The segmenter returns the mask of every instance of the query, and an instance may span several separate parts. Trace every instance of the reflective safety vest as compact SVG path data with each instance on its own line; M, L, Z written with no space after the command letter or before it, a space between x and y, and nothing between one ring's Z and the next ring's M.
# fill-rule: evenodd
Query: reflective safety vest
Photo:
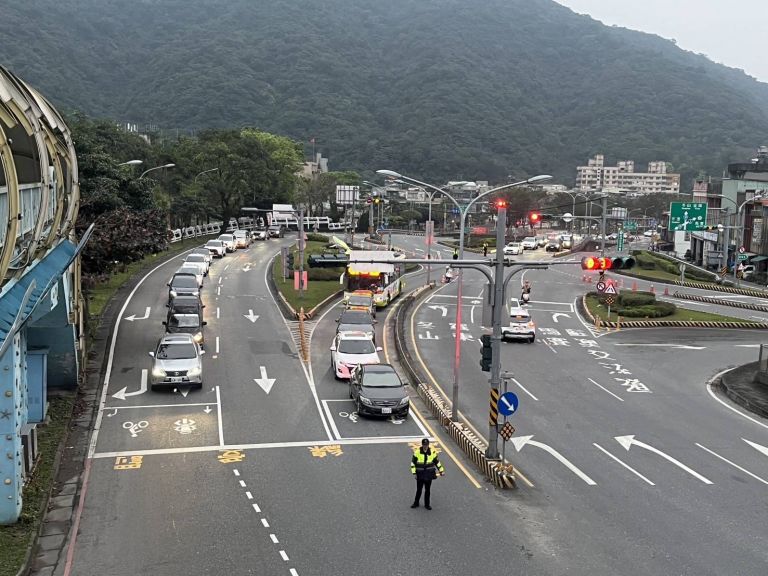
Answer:
M411 473L415 474L424 479L430 479L434 477L434 472L435 468L441 472L444 472L444 467L438 458L438 454L430 448L426 454L422 452L420 448L414 450L411 465Z

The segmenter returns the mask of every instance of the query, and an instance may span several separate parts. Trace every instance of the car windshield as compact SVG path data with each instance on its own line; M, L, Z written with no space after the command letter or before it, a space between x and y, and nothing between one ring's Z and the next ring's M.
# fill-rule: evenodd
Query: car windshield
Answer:
M195 345L191 343L170 343L168 344L161 344L158 348L156 355L157 358L162 359L186 359L195 358L197 355Z
M355 306L370 307L372 300L370 297L357 296L353 296L349 298L348 303L349 306Z
M524 240L524 242L535 242L536 240L536 238L534 237L526 237Z
M375 352L375 347L370 339L343 339L339 341L338 350L339 353L350 354L371 354Z
M374 330L372 325L358 324L348 324L340 323L338 327L338 332L362 331L368 333L373 333Z
M206 246L215 247L220 247L224 244L219 240L212 240L207 242Z
M364 374L362 385L369 388L375 387L376 388L395 388L402 387L402 383L396 373L392 372L368 372Z
M344 324L371 324L371 318L369 313L364 311L348 311L341 314L339 319L339 323Z
M268 228L271 230L278 230L282 227L279 225L272 225Z
M181 275L175 275L171 283L172 287L191 288L197 288L198 286L197 280L194 275L185 274Z
M220 242L221 241L231 241L235 238L231 235L223 235L219 237Z
M199 316L196 314L173 314L169 320L169 326L184 328L192 328L199 327L200 323Z
M205 259L203 255L199 254L191 254L187 256L185 260L186 262L203 263L205 262Z

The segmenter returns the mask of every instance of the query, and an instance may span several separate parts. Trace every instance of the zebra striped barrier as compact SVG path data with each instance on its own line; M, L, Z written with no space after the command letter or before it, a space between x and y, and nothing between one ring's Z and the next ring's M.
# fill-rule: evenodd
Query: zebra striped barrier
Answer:
M406 346L405 320L411 306L422 294L431 289L428 285L415 290L402 301L395 317L395 346L399 362L406 371L410 380L438 423L451 437L465 454L494 485L503 489L515 488L515 471L513 465L488 459L485 454L485 442L471 431L464 423L451 421L452 411L448 402L422 378Z
M674 292L671 296L682 299L709 303L745 309L768 312L768 306L764 305L733 301L731 300L725 300L717 298L683 293L679 292Z
M718 291L758 297L764 297L768 296L768 293L760 290L745 288L740 288L727 286L715 285L703 282L682 282L676 279L673 283L680 286L705 289L714 291Z

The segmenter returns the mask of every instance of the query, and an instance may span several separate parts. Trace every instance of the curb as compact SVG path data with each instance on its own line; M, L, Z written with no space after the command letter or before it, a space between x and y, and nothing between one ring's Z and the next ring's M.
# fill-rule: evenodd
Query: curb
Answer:
M746 322L691 321L673 320L622 320L620 324L613 321L601 321L600 325L607 328L657 328L661 327L710 328L739 329L758 329L763 330L768 329L768 323ZM585 316L593 326L596 320L586 305L586 293L578 302L577 310L580 315Z
M463 424L451 421L451 410L446 401L429 384L424 382L418 370L414 367L405 343L404 319L414 302L425 292L432 289L432 285L426 285L415 290L406 296L395 316L394 323L395 347L400 365L405 369L412 385L416 387L417 392L427 405L440 426L448 433L464 453L495 486L504 489L516 487L514 466L506 465L500 460L491 460L485 457L485 443Z
M748 399L728 385L727 378L733 372L742 369L746 369L750 366L755 366L755 372L758 368L759 362L754 362L737 367L722 373L715 383L721 389L725 395L735 403L754 414L768 419L768 411L757 406Z
M716 298L683 293L679 292L673 292L672 297L688 300L710 303L738 308L767 312L768 312L768 306L747 303L728 300L724 300Z

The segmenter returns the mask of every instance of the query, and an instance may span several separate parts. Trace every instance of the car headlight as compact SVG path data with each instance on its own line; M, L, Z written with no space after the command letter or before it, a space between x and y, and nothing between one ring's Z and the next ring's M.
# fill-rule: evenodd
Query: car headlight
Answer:
M197 332L193 337L193 338L195 341L195 342L199 343L203 341L203 336L202 332Z
M359 396L359 399L361 403L367 406L373 406L373 404L371 400L363 396Z
M404 398L400 400L399 405L401 406L405 405L409 403L409 398L410 397L406 396Z
M152 371L152 376L157 377L165 377L165 375L166 375L164 370L160 368L153 368Z
M198 365L197 367L194 367L189 370L188 371L187 375L191 377L199 376L201 373L201 369Z

